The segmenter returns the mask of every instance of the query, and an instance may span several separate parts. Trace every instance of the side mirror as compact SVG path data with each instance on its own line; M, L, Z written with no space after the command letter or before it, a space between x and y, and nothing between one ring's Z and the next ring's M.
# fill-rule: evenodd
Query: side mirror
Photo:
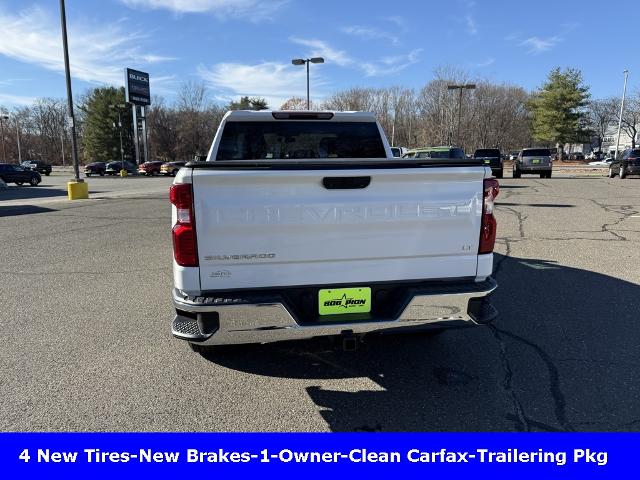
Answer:
M207 157L206 155L195 155L194 157L194 161L206 161Z

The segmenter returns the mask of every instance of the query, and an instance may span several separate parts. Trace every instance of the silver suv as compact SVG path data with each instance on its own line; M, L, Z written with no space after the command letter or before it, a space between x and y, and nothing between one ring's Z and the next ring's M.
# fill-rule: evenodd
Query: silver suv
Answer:
M541 178L551 178L552 172L552 157L549 149L545 148L528 148L520 151L513 164L513 178L520 178L521 174L539 174Z

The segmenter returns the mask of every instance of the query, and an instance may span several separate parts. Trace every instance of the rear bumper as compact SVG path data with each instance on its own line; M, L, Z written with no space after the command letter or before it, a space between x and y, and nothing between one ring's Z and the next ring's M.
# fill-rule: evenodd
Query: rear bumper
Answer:
M490 303L488 297L498 286L494 279L488 278L482 282L449 283L427 286L423 284L407 287L407 295L400 305L399 313L389 318L356 318L357 314L333 316L310 322L299 318L295 308L290 305L285 296L275 294L251 293L243 295L217 294L213 297L190 296L176 289L173 290L173 302L176 309L176 315L172 323L172 334L178 338L203 345L262 343L309 338L328 335L378 333L489 323L497 316L497 312Z
M552 166L546 165L528 165L526 166L519 166L517 167L517 171L524 174L529 173L533 173L548 172L552 171Z

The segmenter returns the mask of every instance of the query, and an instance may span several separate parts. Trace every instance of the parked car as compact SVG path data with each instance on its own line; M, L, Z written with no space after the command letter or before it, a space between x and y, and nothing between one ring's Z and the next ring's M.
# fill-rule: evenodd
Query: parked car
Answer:
M517 159L519 152L520 151L511 151L508 156L508 160L512 160L513 161Z
M105 173L108 175L115 175L119 174L120 170L124 168L128 174L135 174L137 171L137 165L131 162L127 161L121 162L123 161L113 161L106 164Z
M501 153L499 149L477 149L474 153L473 158L478 159L482 159L485 165L490 166L493 175L497 178L503 178L503 162Z
M145 162L139 165L138 169L138 173L149 176L153 176L157 175L161 173L160 169L164 162L160 161L152 161L148 162Z
M187 162L183 161L175 161L171 162L167 162L163 164L160 169L160 173L166 176L174 176L178 173L179 169L185 166Z
M492 275L496 224L492 206L500 190L496 178L485 178L485 167L467 161L461 148L428 149L448 159L425 169L393 157L374 114L366 112L311 112L231 111L225 115L216 133L208 162L194 162L179 171L171 187L174 290L172 294L175 312L172 324L173 335L190 343L198 351L220 344L259 343L336 334L355 344L357 335L405 328L418 330L426 328L489 323L498 315L487 296L497 287ZM448 171L449 166L465 166L464 179ZM302 169L300 159L314 161Z
M37 186L41 181L41 176L39 172L22 166L5 163L0 163L0 178L6 183L14 183L19 186L27 183L32 186Z
M37 171L39 173L44 174L47 176L51 175L52 167L49 163L43 161L37 160L26 160L21 163L21 166L28 169Z
M403 147L390 147L391 149L392 154L394 158L401 158L408 150L407 148Z
M569 159L572 160L585 160L585 157L583 153L581 152L576 152L569 154Z
M436 147L426 147L409 150L402 158L423 158L446 159L466 159L465 154L462 148L447 146L440 146Z
M618 175L622 180L628 175L640 175L640 148L628 149L617 159L612 160L610 165L608 175L610 179Z
M526 148L521 151L518 156L513 165L513 170L512 174L513 178L519 178L523 174L539 174L541 178L551 178L552 174L552 166L553 164L550 150L547 148Z
M87 177L89 177L92 175L96 175L105 176L106 164L105 162L93 162L84 166L84 172Z

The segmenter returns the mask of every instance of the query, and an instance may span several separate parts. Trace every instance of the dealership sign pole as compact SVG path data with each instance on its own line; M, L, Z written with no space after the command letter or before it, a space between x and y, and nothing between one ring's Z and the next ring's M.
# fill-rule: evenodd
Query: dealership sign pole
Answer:
M125 96L126 102L132 103L133 111L134 139L136 159L136 163L140 164L139 132L137 107L141 106L142 113L141 117L143 133L144 160L148 161L148 149L146 131L146 122L145 107L151 104L149 74L147 73L125 67Z

